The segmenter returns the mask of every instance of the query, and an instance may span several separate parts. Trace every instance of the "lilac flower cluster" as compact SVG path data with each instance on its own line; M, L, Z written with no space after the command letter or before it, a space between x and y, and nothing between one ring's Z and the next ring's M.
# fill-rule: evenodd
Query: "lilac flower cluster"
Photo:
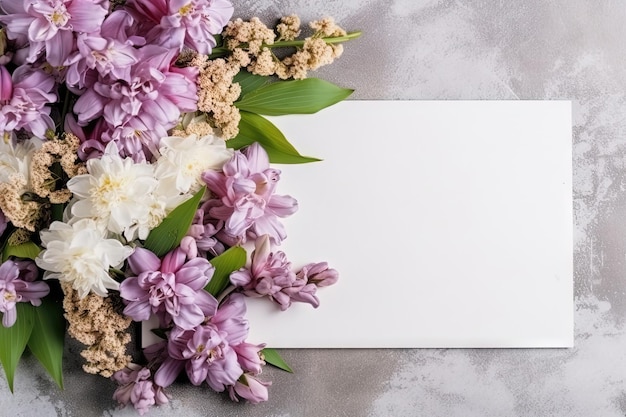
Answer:
M245 318L246 307L243 294L233 293L218 307L218 301L204 289L215 270L205 258L197 257L191 259L179 248L167 254L162 261L150 251L138 248L129 259L130 268L137 276L126 278L120 286L120 295L128 302L124 313L136 321L146 320L153 314L159 318L162 327L170 329L166 342L156 344L147 349L154 367L158 367L153 376L148 368L137 371L124 371L113 378L121 385L115 396L123 404L132 403L140 412L147 405L163 403L162 389L172 384L178 375L184 370L192 384L199 385L206 381L211 388L219 392L227 390L255 403L266 397L269 383L257 382L258 387L251 391L243 388L242 381L249 379L256 381L264 363L259 354L264 345L247 344L248 322Z
M174 62L185 46L207 55L216 44L214 35L219 33L232 15L234 6L227 0L130 0L109 13L110 3L105 0L1 0L0 7L3 12L0 21L5 27L9 45L0 60L1 65L17 66L11 78L5 66L0 66L0 129L7 134L22 129L39 137L45 137L46 130L54 128L49 104L56 102L61 84L79 97L73 108L75 115L68 114L65 123L66 128L83 140L80 155L82 159L100 156L108 142L116 141L121 156L129 156L138 161L153 159L157 153L160 139L177 123L182 112L191 112L197 109L196 79L198 69L177 67Z
M283 251L272 251L272 245L280 244L286 237L286 231L279 218L289 216L297 210L298 205L295 199L289 196L275 194L281 171L270 166L268 155L262 147L256 143L241 151L237 151L230 160L225 163L222 172L207 171L201 176L215 197L207 201L199 210L195 226L197 233L193 236L198 238L198 245L205 244L209 238L213 242L223 242L229 245L246 243L249 239L255 239L255 248L248 266L230 275L231 283L240 289L246 296L259 297L267 296L285 310L294 302L304 302L316 307L320 304L316 294L317 287L331 285L337 281L338 275L334 269L329 269L326 264L310 264L303 267L301 271L295 272Z

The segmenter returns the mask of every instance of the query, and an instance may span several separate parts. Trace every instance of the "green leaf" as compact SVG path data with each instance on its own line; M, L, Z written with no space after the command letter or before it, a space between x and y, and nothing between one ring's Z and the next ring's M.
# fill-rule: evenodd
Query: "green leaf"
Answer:
M239 134L234 138L227 141L227 146L235 149L239 149L257 142L265 149L269 156L270 162L275 163L295 164L319 161L317 158L302 156L288 141L279 129L271 122L258 114L242 111L239 126Z
M5 261L11 256L30 259L34 260L42 250L39 246L32 242L27 242L16 246L6 245L3 251L3 261Z
M63 389L62 358L63 356L66 323L63 317L63 308L61 302L56 302L48 299L44 299L39 307L35 308L35 321L33 331L28 342L28 347L35 356L45 368L61 389Z
M218 256L210 260L210 262L215 268L214 274L205 289L207 291L216 297L229 285L229 275L233 272L245 266L247 255L246 251L241 246L235 246L230 248Z
M278 368L284 370L288 372L293 373L293 371L290 367L282 358L275 349L266 348L261 351L264 357L265 362Z
M160 257L164 255L179 245L181 240L186 234L192 222L201 199L205 191L204 187L191 198L177 207L163 220L161 224L151 231L144 243L144 247Z
M353 90L341 88L329 82L315 78L307 78L307 79L277 82L266 85L248 94L235 104L239 109L263 115L274 116L292 114L311 114L343 100L352 94Z
M241 89L240 98L243 97L268 83L269 79L266 77L250 73L247 70L243 69L233 78L233 83L239 83Z
M34 307L28 303L16 303L17 315L17 320L13 326L6 328L0 323L0 361L4 370L11 393L13 389L14 376L17 365L22 355L33 330L35 319Z
M159 328L154 328L156 329L151 329L151 332L158 337L162 339L167 340L167 335L166 330ZM145 323L141 325L146 325Z

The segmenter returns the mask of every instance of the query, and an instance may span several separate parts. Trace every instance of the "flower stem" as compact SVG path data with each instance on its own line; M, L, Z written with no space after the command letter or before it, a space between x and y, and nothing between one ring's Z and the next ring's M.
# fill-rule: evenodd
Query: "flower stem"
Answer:
M350 32L344 36L332 37L326 37L322 38L326 43L331 44L339 43L344 42L355 39L361 36L362 32L360 30L355 32ZM299 47L304 45L305 40L294 40L290 41L279 41L272 44L262 44L261 49L266 47L271 49L275 48L288 47ZM208 58L212 59L225 56L229 54L230 50L224 46L213 48L212 52Z

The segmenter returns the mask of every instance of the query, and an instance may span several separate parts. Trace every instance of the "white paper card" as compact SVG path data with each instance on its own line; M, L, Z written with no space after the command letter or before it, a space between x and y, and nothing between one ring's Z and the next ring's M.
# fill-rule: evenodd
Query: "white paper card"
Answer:
M286 348L564 347L573 346L572 189L571 131L571 104L565 101L346 101L314 115L273 117L273 121L302 154L321 158L325 161L302 165L277 165L282 171L277 194L289 194L299 200L300 210L285 221L289 238L279 247L295 265L325 260L340 272L340 282L317 292L322 303L317 310L306 304L295 304L283 313L268 299L249 299L250 342Z

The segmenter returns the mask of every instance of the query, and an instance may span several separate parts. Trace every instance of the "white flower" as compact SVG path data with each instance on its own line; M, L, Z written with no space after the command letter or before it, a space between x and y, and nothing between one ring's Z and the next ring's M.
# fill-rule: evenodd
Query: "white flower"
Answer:
M67 186L77 200L72 206L71 214L80 218L91 218L104 225L110 231L117 234L122 234L129 241L138 237L145 239L148 230L145 226L152 223L151 216L155 204L153 192L159 184L154 175L154 169L152 165L145 163L136 163L130 158L121 158L114 143L110 142L101 159L90 159L87 163L88 174L76 176L68 181Z
M23 178L27 187L30 185L29 176L29 170L34 152L41 147L42 141L34 137L28 140L19 142L14 145L12 141L6 142L0 139L0 183L7 183L12 182L12 177L17 176ZM22 193L29 191L29 188L23 188Z
M202 187L201 174L208 170L221 170L224 163L232 157L234 151L227 148L224 140L211 134L198 138L194 133L185 138L177 137L166 137L161 140L160 156L156 164L156 176L161 181L170 183L181 193L195 193Z
M128 246L124 246L117 239L108 239L106 230L98 226L94 220L88 219L80 219L69 224L56 221L51 224L49 229L40 231L41 242L45 248L36 259L36 264L46 271L43 279L58 279L59 281L71 283L72 287L77 291L80 298L84 298L90 291L100 296L107 296L107 289L118 290L120 284L109 276L109 268L119 266L134 250Z

